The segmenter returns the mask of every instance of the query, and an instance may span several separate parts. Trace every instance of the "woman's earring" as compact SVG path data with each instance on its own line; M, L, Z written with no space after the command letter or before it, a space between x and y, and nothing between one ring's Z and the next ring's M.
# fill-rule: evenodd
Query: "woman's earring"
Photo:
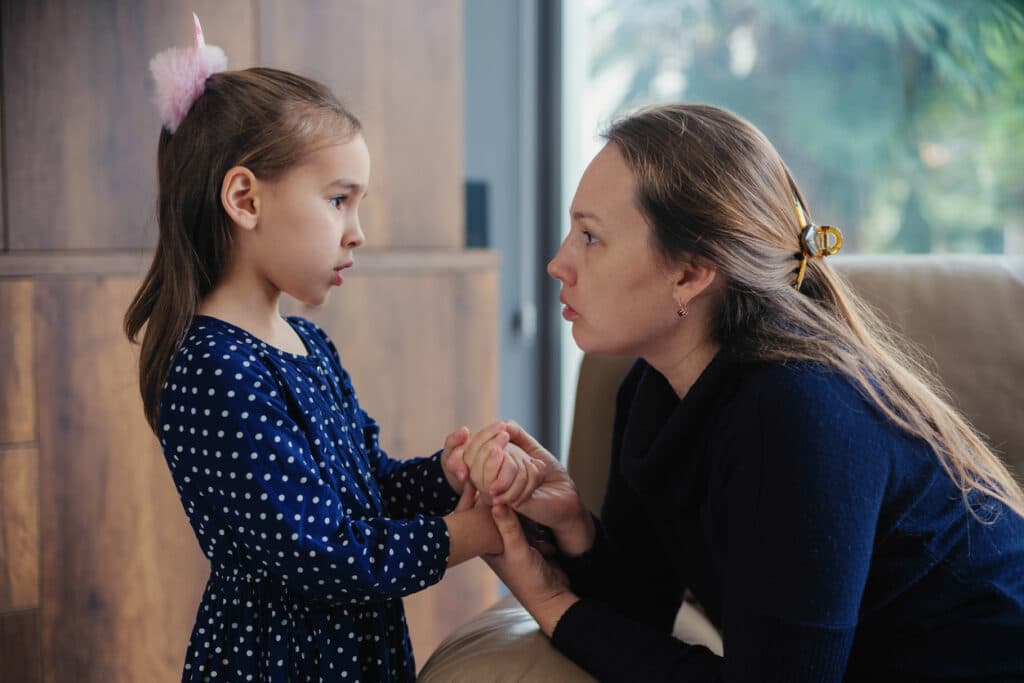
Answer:
M682 303L677 305L676 315L680 319L686 318L688 315L688 311L686 303Z

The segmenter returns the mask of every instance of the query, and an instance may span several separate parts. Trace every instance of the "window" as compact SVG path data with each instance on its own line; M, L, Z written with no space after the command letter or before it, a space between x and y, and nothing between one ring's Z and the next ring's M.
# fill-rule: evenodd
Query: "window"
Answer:
M575 26L577 39L565 42L583 72L577 121L565 121L567 135L578 135L581 166L600 148L596 135L614 116L639 105L667 101L706 102L726 107L752 121L772 140L795 175L818 222L839 225L845 232L847 251L908 253L969 252L1024 254L1024 165L1018 160L1024 145L1024 14L1015 0L920 0L892 2L873 0L584 0L565 26ZM570 190L579 178L566 169Z

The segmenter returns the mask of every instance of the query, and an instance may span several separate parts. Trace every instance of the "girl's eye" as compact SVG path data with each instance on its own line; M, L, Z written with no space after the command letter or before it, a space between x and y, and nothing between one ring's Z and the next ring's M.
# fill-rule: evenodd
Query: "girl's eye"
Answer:
M343 196L334 197L329 200L331 204L336 210L340 209L348 197L343 195Z
M586 230L582 230L582 234L586 245L589 246L597 242L597 238L590 232Z

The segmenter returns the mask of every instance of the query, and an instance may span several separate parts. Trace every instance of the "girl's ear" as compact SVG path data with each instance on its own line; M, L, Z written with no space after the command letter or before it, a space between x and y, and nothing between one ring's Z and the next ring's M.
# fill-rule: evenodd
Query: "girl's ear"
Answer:
M235 166L227 171L222 184L221 193L221 202L227 214L238 227L247 230L255 229L258 221L260 204L257 194L257 180L250 170L242 166Z

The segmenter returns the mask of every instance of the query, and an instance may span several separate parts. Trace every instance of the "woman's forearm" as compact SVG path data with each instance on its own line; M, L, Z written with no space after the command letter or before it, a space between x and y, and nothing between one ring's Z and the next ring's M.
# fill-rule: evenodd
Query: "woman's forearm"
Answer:
M565 591L554 596L539 604L533 606L528 610L546 636L551 637L558 622L568 609L581 599L570 591Z

